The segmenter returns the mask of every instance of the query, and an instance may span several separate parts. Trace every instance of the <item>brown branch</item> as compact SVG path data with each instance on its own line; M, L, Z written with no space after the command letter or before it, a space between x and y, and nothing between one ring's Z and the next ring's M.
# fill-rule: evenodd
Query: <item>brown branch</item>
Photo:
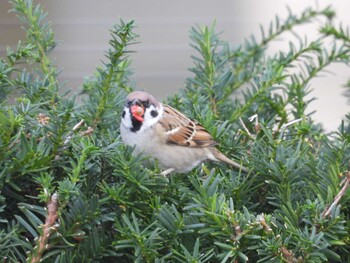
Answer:
M34 250L31 257L31 263L37 263L41 261L41 258L43 254L47 248L48 240L56 220L57 220L58 216L58 197L57 193L55 193L51 196L51 200L48 202L47 207L47 211L48 211L44 226L43 227L42 232L37 242L37 245Z
M262 225L265 232L266 233L270 233L272 232L272 228L268 225L265 219L265 218L264 214L261 214L257 216L257 221Z
M346 178L342 181L341 186L343 183L343 187L342 188L334 199L332 203L329 207L328 209L326 206L326 208L322 214L322 218L324 218L328 216L330 216L330 214L332 210L339 202L344 195L346 191L349 186L350 182L350 171L346 171L345 176L346 174Z
M291 263L298 262L296 258L294 257L294 253L286 248L285 246L281 246L280 248L280 252L282 256L286 261L286 262Z

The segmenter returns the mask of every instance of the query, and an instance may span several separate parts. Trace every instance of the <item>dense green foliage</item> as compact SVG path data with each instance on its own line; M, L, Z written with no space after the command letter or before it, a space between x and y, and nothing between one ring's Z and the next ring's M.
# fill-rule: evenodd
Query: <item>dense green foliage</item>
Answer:
M0 60L0 257L3 262L157 262L350 262L350 193L346 191L349 184L350 132L350 114L341 123L338 131L328 136L306 111L309 102L310 80L332 63L349 63L350 36L347 30L331 23L335 14L330 7L322 10L307 9L300 15L291 14L282 21L277 17L266 32L262 30L260 42L252 37L236 48L219 38L214 27L194 27L191 32L191 44L194 49L192 74L181 91L175 96L168 98L167 102L203 124L220 144L220 148L225 154L241 162L252 171L247 175L224 165L207 163L188 174L173 174L165 178L159 175L160 171L155 165L143 166L144 157L131 155L133 150L122 145L119 135L120 114L126 94L133 89L130 80L130 45L135 44L137 37L133 32L134 22L121 22L111 30L110 49L102 66L84 84L83 103L76 103L74 97L59 92L62 84L57 81L58 70L47 55L56 45L49 23L45 21L46 14L30 0L12 0L13 10L24 23L27 37L15 50L8 49L7 55ZM265 52L270 43L296 27L308 23L320 23L318 39L291 43L289 52L267 56ZM9 95L19 91L21 95L9 104ZM254 115L252 123L249 118Z

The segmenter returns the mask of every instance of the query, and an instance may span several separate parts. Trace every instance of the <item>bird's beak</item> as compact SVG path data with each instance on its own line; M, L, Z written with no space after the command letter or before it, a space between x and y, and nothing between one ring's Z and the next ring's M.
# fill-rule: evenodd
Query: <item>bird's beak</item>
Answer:
M145 121L144 120L143 115L144 117L144 109L136 99L135 101L133 101L132 105L130 109L131 109L131 112L134 118L141 122Z

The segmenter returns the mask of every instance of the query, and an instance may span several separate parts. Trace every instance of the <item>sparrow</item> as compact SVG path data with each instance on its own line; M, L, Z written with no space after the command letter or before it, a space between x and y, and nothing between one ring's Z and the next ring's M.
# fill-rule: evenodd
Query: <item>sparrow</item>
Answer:
M248 169L231 160L222 153L215 147L217 143L201 124L196 121L189 118L177 110L165 104L160 103L150 94L140 91L134 91L128 95L126 101L122 114L120 129L121 138L124 144L134 147L134 154L142 154L152 157L157 160L161 168L166 169L162 174L165 175L171 172L186 173L190 171L202 162L209 161L222 162L248 173Z

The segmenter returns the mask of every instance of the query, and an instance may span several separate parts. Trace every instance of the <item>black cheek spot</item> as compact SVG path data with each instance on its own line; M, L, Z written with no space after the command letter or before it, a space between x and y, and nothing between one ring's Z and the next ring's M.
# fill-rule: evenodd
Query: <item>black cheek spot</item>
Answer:
M122 118L124 118L126 113L124 109L123 111L122 116Z
M156 110L152 110L151 113L150 113L153 118L157 117L158 116L158 112Z

